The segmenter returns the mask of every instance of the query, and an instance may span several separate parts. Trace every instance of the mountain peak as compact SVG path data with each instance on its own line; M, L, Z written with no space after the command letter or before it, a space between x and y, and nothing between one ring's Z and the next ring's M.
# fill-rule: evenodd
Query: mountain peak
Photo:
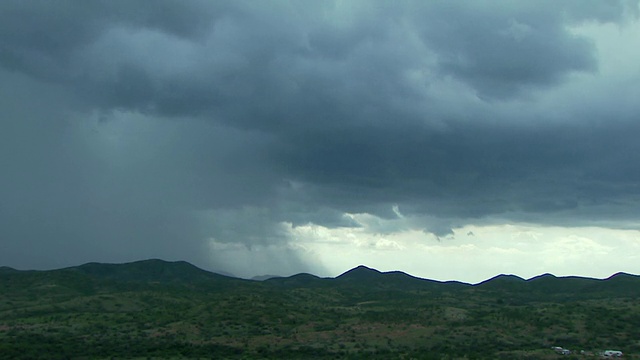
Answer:
M633 278L638 276L623 272L618 272L616 273L611 275L610 277L606 278L606 280L617 278Z
M481 282L476 285L485 285L490 284L494 285L499 284L511 284L524 283L525 281L524 279L516 275L510 274L500 274L489 279Z
M260 275L254 276L249 280L258 281L263 281L275 278L282 278L282 276L278 275L273 275L267 274L265 275Z
M329 284L325 282L324 283L322 278L308 273L300 273L287 277L274 277L264 280L265 283L272 284L280 286L297 288L295 287L310 287L325 286Z
M556 276L550 273L545 273L540 275L532 277L525 281L534 281L548 279L558 279Z
M525 281L522 277L512 274L500 274L491 279L496 280L498 280L499 279L503 281L515 281L519 282L521 281Z
M379 271L368 267L363 265L359 265L359 266L347 271L335 278L338 279L368 279L383 274Z

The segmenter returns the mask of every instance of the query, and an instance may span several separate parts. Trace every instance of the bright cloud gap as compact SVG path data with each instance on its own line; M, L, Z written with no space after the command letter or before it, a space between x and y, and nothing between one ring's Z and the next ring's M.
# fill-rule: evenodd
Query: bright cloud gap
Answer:
M401 270L415 276L441 281L456 280L471 283L477 283L500 274L512 274L525 278L529 278L546 273L562 276L578 276L605 278L619 271L632 273L636 271L640 252L640 232L636 230L615 229L600 227L564 227L524 224L467 225L453 229L453 233L442 239L424 229L412 228L413 224L425 223L415 219L407 220L404 216L393 219L383 219L370 214L344 214L361 226L332 228L311 223L295 226L290 223L281 223L282 231L286 232L289 240L279 245L267 245L248 248L241 243L225 243L210 239L212 251L223 254L228 254L230 259L246 256L247 262L262 258L266 259L284 251L296 252L300 257L320 262L326 270L315 275L334 277L351 268L361 264L383 271ZM265 262L258 261L257 266L251 269L245 264L227 264L230 271L244 277L276 273L285 276L294 274L279 272L280 266L269 267Z

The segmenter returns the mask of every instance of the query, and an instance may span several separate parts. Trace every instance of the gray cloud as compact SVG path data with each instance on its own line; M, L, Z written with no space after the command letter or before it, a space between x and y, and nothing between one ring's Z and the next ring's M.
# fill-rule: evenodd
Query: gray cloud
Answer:
M282 230L282 223L301 225L311 222L331 227L358 227L344 213L371 213L387 220L396 217L392 205L424 222L409 225L442 236L451 234L451 227L492 217L552 224L575 225L594 220L617 222L637 217L639 168L637 162L637 88L633 82L610 90L596 87L570 92L562 89L580 76L600 79L592 84L612 85L599 75L600 56L592 40L572 30L584 23L610 23L617 27L637 18L637 2L484 2L320 3L174 2L93 1L84 3L5 1L0 6L0 75L3 85L0 100L0 163L8 174L0 179L0 213L1 263L26 267L47 267L93 260L127 260L144 257L186 258L203 265L209 261L207 239L262 247L291 241ZM302 261L291 260L288 270L308 271ZM296 249L287 249L288 258L299 256Z

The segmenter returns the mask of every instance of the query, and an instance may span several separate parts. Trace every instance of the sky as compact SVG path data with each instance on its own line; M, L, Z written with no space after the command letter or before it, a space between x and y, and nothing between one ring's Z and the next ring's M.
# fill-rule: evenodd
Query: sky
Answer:
M243 277L305 273L332 277L361 264L384 271L399 270L424 278L478 282L504 272L527 278L544 273L605 278L618 271L640 274L640 10L638 1L567 0L557 1L262 1L137 0L43 1L0 1L0 265L23 269L53 269L95 261L119 263L144 259L186 260L202 268Z

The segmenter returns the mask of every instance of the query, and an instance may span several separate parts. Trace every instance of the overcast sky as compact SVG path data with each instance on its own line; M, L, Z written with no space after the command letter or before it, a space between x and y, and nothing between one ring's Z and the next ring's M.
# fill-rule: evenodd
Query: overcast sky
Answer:
M640 274L640 8L637 1L281 1L171 1L153 0L31 1L0 1L0 264L21 269L49 269L91 262L123 262L151 258L189 261L201 267L245 277L266 274L289 275L303 271L332 277L360 264L384 270L400 270L425 278L477 282L503 272L529 277L543 273L605 277L619 271Z

